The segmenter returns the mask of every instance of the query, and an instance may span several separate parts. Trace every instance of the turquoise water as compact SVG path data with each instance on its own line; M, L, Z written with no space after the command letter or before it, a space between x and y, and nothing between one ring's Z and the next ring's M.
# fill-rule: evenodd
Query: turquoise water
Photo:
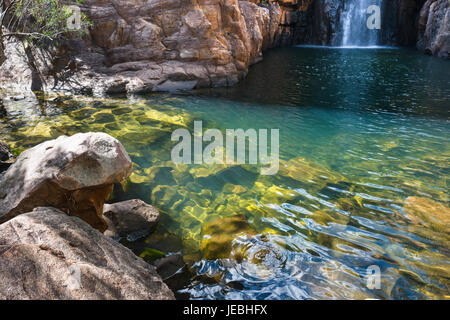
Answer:
M450 213L448 196L450 171L450 125L449 120L450 62L422 55L412 50L386 48L364 49L302 48L274 49L266 53L264 61L252 67L247 78L236 87L209 89L179 94L161 94L130 98L118 97L105 99L87 98L46 100L39 105L27 101L8 105L8 121L2 120L0 138L12 144L16 152L50 138L82 131L104 131L116 137L124 144L134 163L134 171L128 182L116 186L112 201L140 198L158 207L162 213L161 222L155 234L135 242L122 241L149 262L160 254L183 253L188 266L168 281L180 297L195 299L363 299L406 299L450 298L450 256L449 251ZM193 120L202 120L205 128L232 129L280 129L280 171L274 176L260 176L258 166L176 165L170 161L170 150L176 144L169 139L176 128L193 129ZM369 289L366 282L367 268L376 265L381 270L381 289Z

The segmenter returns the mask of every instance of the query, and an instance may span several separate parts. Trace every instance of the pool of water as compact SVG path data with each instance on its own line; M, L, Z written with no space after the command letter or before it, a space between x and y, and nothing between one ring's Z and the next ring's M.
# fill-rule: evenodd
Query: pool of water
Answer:
M318 299L404 299L450 298L450 213L448 196L450 171L450 125L449 120L450 62L422 55L412 50L381 48L367 50L306 47L296 47L267 51L264 61L252 67L247 78L236 87L209 89L180 94L159 94L140 97L93 98L83 97L7 102L8 118L0 120L0 138L9 143L17 153L40 142L65 134L92 131L102 131L120 139L134 162L134 172L127 182L116 186L112 201L139 198L156 206L162 213L160 225L154 234L133 242L121 240L149 262L163 254L183 253L187 266L168 281L179 297L195 299ZM280 129L280 171L274 176L260 175L259 167L251 165L175 165L171 160L171 134L177 127L192 130L194 120L202 120L205 128L232 129ZM374 266L381 271L380 289L367 287L367 274Z

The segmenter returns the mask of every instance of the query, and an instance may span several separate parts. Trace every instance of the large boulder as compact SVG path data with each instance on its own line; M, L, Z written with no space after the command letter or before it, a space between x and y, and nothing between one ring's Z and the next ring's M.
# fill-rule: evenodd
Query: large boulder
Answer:
M0 299L174 299L174 295L163 282L154 267L137 257L128 249L97 231L78 218L68 216L55 208L41 207L29 213L23 214L5 223L0 226Z
M119 141L104 133L80 133L70 137L62 136L56 139L42 143L22 153L15 162L6 172L0 184L0 224L22 213L29 212L40 206L50 206L58 208L70 215L79 217L102 232L107 229L107 225L102 216L104 202L108 197L113 188L113 184L120 182L129 176L132 171L132 163L127 153Z
M147 234L154 230L159 220L160 213L156 208L138 199L131 200L110 204L105 204L103 210L104 217L108 224L108 229L104 234L112 237L137 236Z

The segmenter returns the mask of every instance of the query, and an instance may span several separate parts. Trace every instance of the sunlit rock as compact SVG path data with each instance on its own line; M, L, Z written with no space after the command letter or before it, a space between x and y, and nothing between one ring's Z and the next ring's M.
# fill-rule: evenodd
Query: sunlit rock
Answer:
M22 213L27 212L39 206L52 206L60 209L70 215L77 216L103 232L107 226L102 217L103 205L113 188L113 184L120 182L131 174L132 166L131 160L119 141L104 133L84 133L74 135L70 137L64 136L40 144L22 153L8 170L0 184L0 221L4 222Z
M0 299L84 299L174 299L173 294L163 282L156 272L155 268L134 255L130 250L103 235L78 218L68 216L56 208L40 207L29 213L23 214L5 223L0 226L0 243L2 247L0 254Z
M450 208L446 206L441 203L427 198L417 197L408 197L405 202L404 209L409 219L414 223L423 225L428 226L437 231L443 232L450 233Z
M261 202L265 204L280 204L287 201L292 200L299 196L297 192L274 185L271 186L265 190L261 199Z
M223 218L221 217L217 217L207 222L203 225L202 232L203 239L201 245L202 250L205 259L228 258L230 254L232 241L240 234L251 235L255 234L255 232L250 226L245 215L240 214Z
M286 161L280 160L280 165L279 174L283 176L288 177L301 182L318 183L343 180L343 177L337 173L330 170L318 164L309 161L301 157L297 157Z

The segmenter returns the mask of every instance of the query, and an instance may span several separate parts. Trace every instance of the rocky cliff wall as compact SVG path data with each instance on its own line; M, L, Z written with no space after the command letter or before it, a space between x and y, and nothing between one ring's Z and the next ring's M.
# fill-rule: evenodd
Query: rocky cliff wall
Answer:
M418 35L418 41L417 45L418 49L426 53L449 59L450 57L450 0L428 0L421 9L419 19L418 26L419 30Z
M18 89L42 88L49 90L67 90L88 93L138 93L233 85L246 76L249 66L261 60L263 51L273 47L303 43L323 45L337 45L336 40L341 28L341 16L346 0L148 0L85 0L82 9L91 19L93 26L84 40L69 41L65 46L46 52L37 52L30 58L19 44L13 41L6 45L7 60L0 69L0 83L2 87ZM448 41L449 27L448 0L429 0L423 5L425 0L383 0L383 43L415 46L417 41L420 50L440 56L448 56Z
M34 63L42 74L41 78L44 88L75 91L105 93L167 91L171 90L233 85L246 76L250 65L262 59L262 51L272 47L291 44L295 42L294 38L298 11L307 2L298 0L268 1L208 0L85 0L81 9L91 18L93 26L88 36L82 41L72 41L65 47L51 53L50 58L39 54ZM9 58L1 68L0 75L6 87L20 88L24 83L30 82L33 74L25 66L29 65L25 54L15 42L6 47Z

